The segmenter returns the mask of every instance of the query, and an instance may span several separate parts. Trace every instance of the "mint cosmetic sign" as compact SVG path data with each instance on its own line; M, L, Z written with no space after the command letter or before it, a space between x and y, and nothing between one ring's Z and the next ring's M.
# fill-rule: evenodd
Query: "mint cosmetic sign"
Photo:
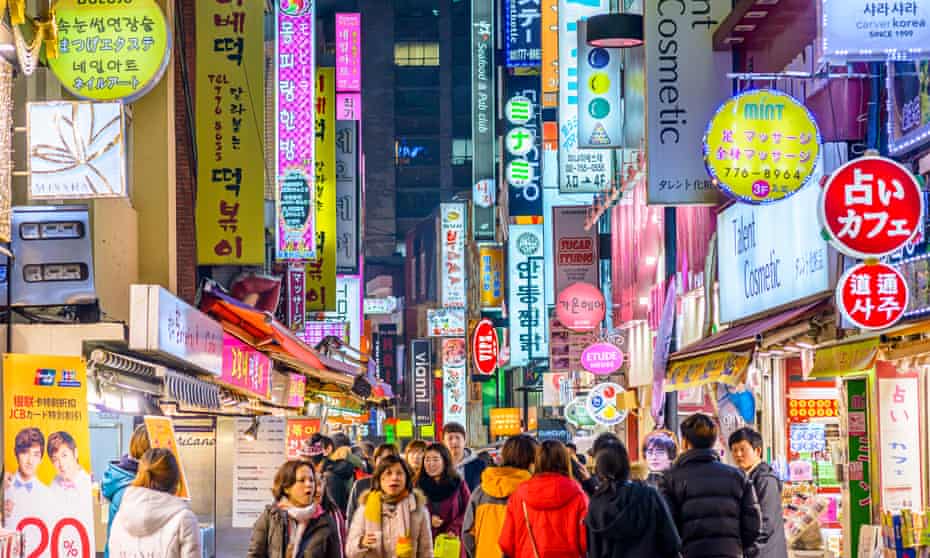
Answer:
M720 318L723 323L739 320L831 290L828 244L821 235L817 213L819 188L804 188L791 197L778 203L765 205L734 204L719 215L717 225L719 240L718 262L720 289Z

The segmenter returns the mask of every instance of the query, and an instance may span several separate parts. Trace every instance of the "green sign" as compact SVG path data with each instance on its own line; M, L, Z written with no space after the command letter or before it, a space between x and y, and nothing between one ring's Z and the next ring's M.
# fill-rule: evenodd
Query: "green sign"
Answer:
M870 463L872 458L870 451L869 434L868 381L865 377L846 380L847 402L847 410L846 427L848 439L848 473L846 481L848 484L850 508L847 513L850 529L851 556L858 556L859 533L862 526L870 524L872 520Z
M170 57L171 38L164 14L155 0L130 0L118 3L88 2L84 0L57 0L54 6L56 16L58 39L58 57L49 59L49 65L64 87L76 96L84 99L105 101L114 100L134 101L149 91L160 79L167 68ZM229 29L229 38L220 46L231 60L241 59L243 50L241 31L246 22L230 16L230 21L217 21L215 25ZM261 19L249 24L262 24Z

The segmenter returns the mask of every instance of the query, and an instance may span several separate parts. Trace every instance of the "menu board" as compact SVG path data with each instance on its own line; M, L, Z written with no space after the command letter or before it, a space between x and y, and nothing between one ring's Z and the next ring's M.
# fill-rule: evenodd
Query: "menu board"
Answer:
M261 417L259 421L258 433L254 440L245 439L244 434L252 424L252 418L235 418L234 460L233 469L233 501L232 528L251 528L264 509L272 500L271 491L275 474L285 458L285 443L286 425L284 417Z

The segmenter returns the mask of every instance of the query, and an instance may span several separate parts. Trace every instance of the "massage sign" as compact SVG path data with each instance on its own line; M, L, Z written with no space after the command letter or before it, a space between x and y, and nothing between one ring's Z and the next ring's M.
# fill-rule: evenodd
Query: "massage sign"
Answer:
M837 306L849 321L862 329L882 329L892 325L902 318L907 308L909 294L906 282L898 270L886 264L878 263L878 259L902 248L917 234L924 215L924 203L920 187L913 175L901 165L889 159L869 156L860 158L841 166L827 180L820 198L819 209L820 221L835 248L846 255L866 260L847 271L838 283L836 295Z

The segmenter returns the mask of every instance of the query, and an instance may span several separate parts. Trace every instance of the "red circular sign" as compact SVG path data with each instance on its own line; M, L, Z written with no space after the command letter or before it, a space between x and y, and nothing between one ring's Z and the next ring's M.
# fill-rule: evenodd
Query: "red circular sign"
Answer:
M472 352L475 367L478 373L486 375L492 375L498 366L499 352L499 340L497 332L492 322L487 319L483 319L477 325L473 333L472 342Z
M858 264L847 271L841 278L837 286L836 297L837 305L845 318L861 329L881 329L891 326L901 319L907 308L909 296L907 284L901 273L893 267L886 264Z
M567 328L574 331L591 331L597 329L605 318L606 310L605 298L599 288L588 283L578 282L567 287L559 293L556 303L556 315L559 321Z
M881 257L902 248L918 230L923 218L923 197L919 185L913 175L903 166L892 160L880 157L864 157L846 163L834 172L827 181L820 199L820 220L835 247L845 254L863 259Z

